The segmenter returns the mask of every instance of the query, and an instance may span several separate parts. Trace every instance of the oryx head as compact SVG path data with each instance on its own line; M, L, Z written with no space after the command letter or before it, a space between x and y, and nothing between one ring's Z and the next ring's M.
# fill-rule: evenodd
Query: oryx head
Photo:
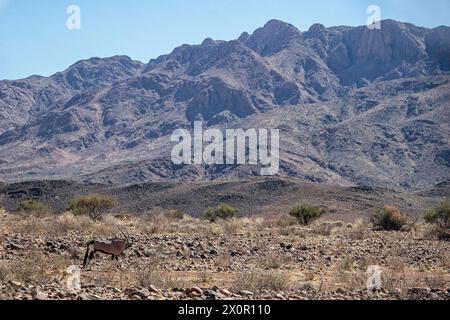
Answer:
M118 228L119 230L125 238L127 242L127 248L130 248L133 244L133 237L130 237L129 233L127 232L126 231L126 227L125 230L123 228L119 227Z

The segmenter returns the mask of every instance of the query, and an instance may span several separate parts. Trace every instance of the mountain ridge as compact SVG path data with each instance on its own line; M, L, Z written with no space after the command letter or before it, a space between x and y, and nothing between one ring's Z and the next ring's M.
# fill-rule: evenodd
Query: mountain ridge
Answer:
M448 108L450 46L449 27L429 29L390 20L381 21L382 30L370 30L365 27L325 27L317 23L303 33L293 25L277 20L272 20L251 34L243 33L237 40L219 41L208 38L198 45L183 45L145 64L125 56L83 60L49 77L34 76L16 81L0 81L0 155L0 181L21 181L37 178L58 178L119 184L171 179L214 179L252 176L256 170L250 167L177 168L169 162L170 142L168 137L175 128L191 128L193 121L202 120L207 125L223 128L235 125L245 127L248 121L257 127L277 121L285 136L282 141L281 175L296 176L318 182L351 185L359 184L410 189L430 188L449 179ZM356 141L351 131L359 132L364 139ZM389 100L396 101L398 105L389 105ZM344 140L351 145L347 149Z

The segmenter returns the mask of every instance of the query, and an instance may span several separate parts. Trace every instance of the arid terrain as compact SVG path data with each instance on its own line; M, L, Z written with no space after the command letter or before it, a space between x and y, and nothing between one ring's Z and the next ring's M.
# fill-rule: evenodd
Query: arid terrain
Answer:
M264 26L230 41L206 39L199 45L180 45L170 53L144 63L122 56L82 60L48 77L33 75L21 80L0 80L0 299L399 299L450 300L450 204L443 205L443 211L429 211L450 198L450 27L427 28L392 20L381 20L379 30L360 27L314 25L303 31L281 20L269 20ZM197 121L206 129L279 130L279 172L270 178L260 178L262 161L257 165L211 164L182 165L174 163L172 134L180 128L192 132ZM125 235L134 241L117 262L108 255L96 254L90 266L80 271L80 288L67 287L82 266L86 248L93 239L112 239L126 248ZM375 269L382 270L377 290L367 289Z
M253 216L257 214L270 214L274 212L287 212L295 205L304 203L324 207L334 219L346 221L368 216L384 205L393 205L414 216L422 214L443 199L450 197L450 186L448 182L437 185L435 188L414 193L387 189L366 187L350 187L320 184L293 178L259 178L209 181L148 183L124 186L73 182L69 181L36 181L8 184L0 184L0 206L10 211L14 211L20 201L31 199L39 200L57 213L63 213L68 210L71 201L74 197L91 193L99 193L113 196L118 199L116 211L142 215L157 208L168 210L176 209L195 217L200 217L206 208L223 203L229 204L239 209L238 216Z
M2 211L0 223L0 298L5 299L367 299L450 299L450 242L435 239L432 227L421 219L426 210L444 198L409 195L412 205L399 206L409 215L408 226L400 232L376 231L368 220L376 209L386 204L400 204L387 197L388 192L384 191L378 198L372 198L373 206L363 209L365 199L360 202L361 209L347 209L339 214L329 208L326 214L309 226L301 226L287 212L296 202L292 199L282 207L261 210L256 206L252 215L213 223L186 215L182 218L173 215L173 210L155 207L138 216L119 213L105 215L101 221L95 222L84 216L75 216L68 212L62 214L39 217ZM67 268L71 266L82 267L87 242L94 238L123 237L119 229L125 229L134 240L132 245L118 261L112 261L110 256L98 254L87 270L81 270L81 291L73 292L67 289ZM367 291L367 267L377 264L381 269L382 290ZM316 201L321 201L326 188L311 184L309 189L316 188ZM369 199L371 193L367 190L359 192Z

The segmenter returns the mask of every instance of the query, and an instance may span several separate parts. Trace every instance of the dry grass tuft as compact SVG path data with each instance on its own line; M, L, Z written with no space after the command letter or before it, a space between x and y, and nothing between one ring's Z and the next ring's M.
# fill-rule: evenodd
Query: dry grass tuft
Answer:
M144 267L139 269L136 273L136 284L141 287L148 288L152 285L161 290L170 290L174 289L185 288L187 284L185 280L179 277L175 272L163 271L157 271L150 267Z
M51 279L51 272L47 268L46 260L44 255L39 251L31 251L27 256L19 260L11 262L8 264L2 265L0 269L0 278L2 282L13 281L17 281L26 284L41 285L48 284Z
M281 213L283 214L279 214L265 215L263 218L262 225L267 228L280 227L287 227L299 225L297 219L285 213Z
M284 263L283 259L278 255L275 253L271 253L261 258L261 262L260 262L262 267L267 270L276 269L278 269L282 267Z
M407 282L406 277L404 272L397 272L391 269L383 270L383 271L381 275L382 281L382 287L387 290L400 290L400 293L401 292L407 288Z
M105 216L101 221L95 222L86 216L75 216L70 213L65 213L61 215L43 218L29 217L15 217L15 228L16 232L24 234L49 235L54 236L63 236L70 232L74 232L94 234L97 236L110 236L118 233L118 229L119 221L111 216Z
M335 227L334 223L326 222L321 222L323 223L318 223L313 225L310 232L315 235L319 235L327 237L332 235L333 231L335 228Z
M251 272L246 272L237 274L234 279L234 284L232 289L236 291L247 290L252 292L257 293L261 292L265 290L280 291L284 291L288 289L290 280L289 276L285 273L281 272L253 271Z
M142 217L137 225L137 231L146 234L201 234L207 236L216 236L224 233L222 223L226 223L224 222L207 224L203 221L186 215L183 219L174 219L167 215L166 216L167 211L159 211L157 214L153 213L148 214ZM231 229L234 225L229 225Z
M229 220L220 220L218 223L222 229L222 233L226 235L235 235L239 233L242 229L243 228L243 224L241 220L236 218L233 218Z
M448 277L448 273L447 273L443 271L434 271L434 272L425 276L424 280L426 284L429 288L436 289L448 289L449 285Z
M342 271L352 271L355 267L356 264L355 263L354 259L353 259L350 257L344 257L346 258L342 259L338 265L338 269Z
M362 219L358 219L355 223L351 224L350 230L348 232L348 237L352 240L364 240L366 236L366 232L368 231L368 227L367 226Z

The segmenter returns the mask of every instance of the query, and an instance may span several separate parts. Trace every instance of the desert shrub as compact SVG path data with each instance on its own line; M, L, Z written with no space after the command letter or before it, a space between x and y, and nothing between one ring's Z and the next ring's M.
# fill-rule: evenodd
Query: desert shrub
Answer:
M227 220L223 220L218 223L218 226L223 234L230 235L234 235L238 233L244 227L243 223L240 219L236 218L231 218Z
M371 220L374 226L386 231L398 231L402 229L407 223L407 216L401 212L398 208L390 206L386 206L376 212L373 216Z
M338 270L345 271L352 271L355 265L355 260L351 257L345 257L338 263L337 268Z
M9 266L3 266L1 271L2 275L1 276L4 280L9 281L18 281L25 284L30 284L45 285L50 282L51 276L47 269L46 262L46 258L44 254L38 251L30 251L26 257L20 260L14 261L9 264Z
M282 272L266 271L252 271L248 272L240 273L235 276L233 288L234 291L247 290L255 293L257 292L259 293L265 290L279 291L283 291L288 289L290 280L288 276Z
M348 234L349 238L352 240L362 240L365 238L366 234L366 229L364 225L362 223L361 225L357 225L350 230Z
M270 254L264 256L258 264L266 269L266 270L279 269L286 263L289 261L284 257L282 257L274 253L270 253Z
M323 236L329 236L333 233L334 227L334 225L329 223L324 222L317 225L312 228L311 233Z
M302 206L297 206L292 209L289 213L289 215L297 219L298 222L303 225L308 225L312 223L314 221L320 218L325 212L324 210L318 207L308 206L309 205L304 205Z
M153 264L153 266L148 266L138 267L136 274L136 284L141 287L147 288L154 285L157 289L164 290L171 290L177 288L184 288L187 284L185 278L180 278L175 272L167 271L162 271L156 270L156 264Z
M235 208L229 205L225 204L220 204L220 205L214 208L209 208L204 211L203 216L203 217L211 222L215 222L220 219L222 220L226 220L234 217L236 213L238 210Z
M175 211L168 212L166 215L169 219L176 220L183 220L184 218L184 212L183 212L179 210L175 210Z
M91 219L95 220L99 220L103 214L114 207L116 203L116 199L109 196L105 196L97 194L90 194L92 195L81 196L76 198L71 202L70 209L74 215L88 215Z
M75 216L69 213L65 213L60 215L49 223L47 228L50 233L57 235L61 235L66 234L70 231L80 231L88 229L90 224L90 219L86 216Z
M102 288L109 287L116 287L120 285L120 281L117 277L115 272L102 272L98 274L90 281L98 287Z
M397 272L389 268L387 268L381 273L383 289L391 291L394 290L398 290L399 294L402 295L405 290L408 286L408 282L406 278L407 273L403 272ZM416 286L419 283L415 283Z
M22 201L18 204L17 211L23 214L28 215L34 215L38 217L49 215L51 212L50 208L49 208L41 202L36 200L26 200Z
M428 212L425 216L425 221L436 226L436 230L439 238L444 239L450 239L450 202L447 201L442 203L438 206Z
M263 219L262 225L266 227L272 228L275 227L290 227L298 225L298 222L296 218L291 216L286 213L280 213L282 214L277 214L265 215Z
M447 272L443 271L434 271L432 272L427 274L424 279L427 286L427 287L435 289L443 289L448 288Z
M9 268L5 265L1 265L0 263L0 283L4 283L7 282L9 273Z

